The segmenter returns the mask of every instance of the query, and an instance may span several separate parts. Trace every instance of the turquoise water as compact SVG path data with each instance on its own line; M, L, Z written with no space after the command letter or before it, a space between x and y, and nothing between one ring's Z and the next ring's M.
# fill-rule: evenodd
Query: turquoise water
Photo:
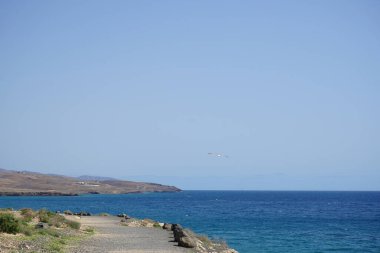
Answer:
M146 217L165 222L180 223L199 233L207 234L214 238L226 240L229 245L242 253L255 252L380 252L380 192L298 192L264 191L184 191L177 193L161 193L118 195L87 195L75 197L0 197L0 207L12 207L17 209L22 207L45 208L56 210L88 211L94 213L106 212L114 214L125 212L132 216L142 218Z

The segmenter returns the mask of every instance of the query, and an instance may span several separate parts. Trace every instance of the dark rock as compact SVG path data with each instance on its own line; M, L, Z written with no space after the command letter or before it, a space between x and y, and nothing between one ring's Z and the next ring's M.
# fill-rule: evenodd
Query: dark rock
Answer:
M165 229L171 231L172 231L172 224L166 223L164 223L163 229Z
M118 214L117 217L128 219L132 218L127 215L128 214L123 213L122 214Z
M44 229L48 228L48 224L46 223L40 222L34 226L36 227L34 228L39 229Z
M88 212L81 211L81 212L74 213L74 215L81 216L90 216L92 215Z
M64 211L64 214L69 215L73 215L73 212L69 211L71 210L68 210Z
M174 241L179 242L181 237L183 236L183 229L181 225L177 224L173 224L172 227L173 234L174 238Z
M181 228L183 227L179 224L172 224L172 231L173 231L177 228L183 229Z
M178 242L178 246L189 248L195 248L197 245L197 240L194 234L187 230L183 229L183 228L181 225L177 224L172 224L171 227L173 232L174 238L175 241Z
M186 231L183 231L183 236L179 238L178 245L179 246L187 248L195 248L197 246L196 239L193 237L187 234Z

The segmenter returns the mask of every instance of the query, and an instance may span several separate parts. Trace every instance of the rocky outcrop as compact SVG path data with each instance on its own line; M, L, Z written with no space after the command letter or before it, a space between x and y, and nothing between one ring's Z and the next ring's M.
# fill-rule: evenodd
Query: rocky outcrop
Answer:
M218 253L238 253L237 251L228 247L226 243L213 241L204 236L198 235L188 229L184 229L181 225L177 224L164 224L163 228L166 229L171 228L173 232L174 239L178 244L178 246L187 248L191 248L195 250L195 252L200 253L211 253L209 252Z
M178 245L179 246L187 248L196 248L198 244L197 243L197 239L195 235L189 231L187 230L182 230L182 236L179 238Z

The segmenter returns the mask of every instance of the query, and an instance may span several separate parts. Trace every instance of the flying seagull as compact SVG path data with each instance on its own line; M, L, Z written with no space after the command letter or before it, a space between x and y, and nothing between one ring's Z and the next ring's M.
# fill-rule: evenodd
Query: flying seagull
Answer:
M228 158L228 156L224 154L220 153L215 153L209 152L208 154L209 156L213 156L219 158Z

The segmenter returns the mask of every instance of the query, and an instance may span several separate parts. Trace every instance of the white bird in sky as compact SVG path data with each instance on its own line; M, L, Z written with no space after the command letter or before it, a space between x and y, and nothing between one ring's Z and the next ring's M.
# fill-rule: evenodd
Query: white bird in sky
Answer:
M208 155L213 156L220 158L228 158L228 156L224 154L220 153L215 153L209 152Z

